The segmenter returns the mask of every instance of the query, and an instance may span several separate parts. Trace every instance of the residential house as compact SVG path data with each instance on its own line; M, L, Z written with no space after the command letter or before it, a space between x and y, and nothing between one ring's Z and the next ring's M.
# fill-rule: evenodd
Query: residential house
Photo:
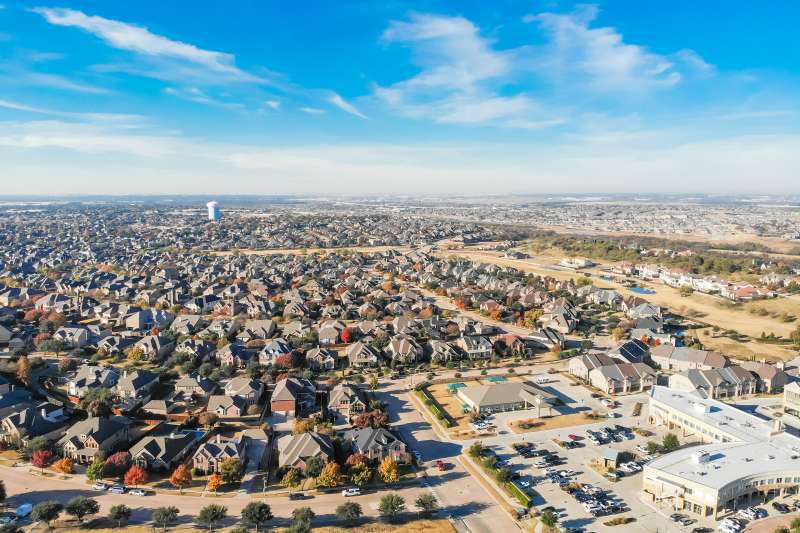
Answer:
M278 439L279 458L278 463L279 467L305 469L307 463L311 458L318 457L322 458L326 463L334 459L334 450L333 445L329 437L325 435L321 435L315 432L308 432L298 435L287 435Z
M264 386L262 382L245 376L233 377L225 386L224 389L226 396L241 398L247 406L255 405L259 402L264 390Z
M328 402L328 411L337 415L341 419L348 421L352 418L361 414L367 410L367 404L363 392L357 386L346 383L339 383L330 392Z
M318 371L329 371L335 369L338 358L337 352L326 348L317 347L310 350L306 353L306 361L309 367Z
M727 357L717 352L703 350L687 347L676 347L663 344L650 349L650 360L656 364L663 370L669 370L677 372L684 372L688 370L712 370L727 367L730 363Z
M74 376L68 383L68 394L73 397L82 398L88 393L90 389L99 388L112 389L117 383L120 376L118 371L112 367L104 367L86 364L79 367Z
M350 448L353 453L363 454L369 459L375 461L379 461L389 456L399 463L406 463L410 462L410 453L408 453L406 444L402 441L393 433L387 429L383 428L368 428L358 428L347 431L343 435L343 441L350 444Z
M202 444L193 455L192 462L193 467L206 475L220 472L221 466L226 460L233 459L239 460L242 463L246 462L246 453L247 439L240 436L232 438L224 438L218 433L214 438Z
M589 382L596 388L608 394L625 394L643 391L649 389L655 384L656 372L644 363L637 362L633 363L624 363L602 366L589 371Z
M491 357L493 353L493 345L486 337L480 336L463 336L458 339L457 344L466 354L469 359L487 359Z
M280 413L286 416L302 416L311 410L316 406L316 387L313 382L306 379L289 377L277 383L271 397L271 402L270 407L273 414Z
M698 390L703 392L706 397L715 399L734 398L755 394L758 388L758 378L750 372L739 366L730 366L725 368L697 369L690 369L669 376L669 387L680 390L691 391Z
M90 463L97 457L105 458L123 446L127 446L129 439L129 426L130 422L126 419L114 418L90 417L82 421L78 422L68 429L65 434L56 444L56 449L65 457L69 458L78 463Z
M117 383L115 388L118 395L125 400L132 400L139 401L143 404L149 401L153 392L159 381L158 375L145 370L124 370Z
M618 362L608 355L599 353L597 354L589 354L571 358L569 362L568 370L570 374L585 381L589 381L589 373L593 370L602 366L613 365Z
M19 447L25 446L30 439L41 437L48 441L56 441L63 435L67 427L64 415L63 408L47 403L43 403L32 407L26 407L7 416L0 421L0 442Z
M184 430L175 424L163 422L154 428L129 449L133 463L147 470L165 472L170 472L190 454L197 442L196 434L191 431Z
M237 396L213 395L209 397L206 411L215 414L221 418L237 418L246 415L247 409L247 405L244 399Z

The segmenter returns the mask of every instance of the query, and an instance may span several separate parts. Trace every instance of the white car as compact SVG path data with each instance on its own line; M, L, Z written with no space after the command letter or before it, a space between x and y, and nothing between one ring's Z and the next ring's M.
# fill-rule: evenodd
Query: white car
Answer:
M146 494L144 490L142 489L134 489L129 491L129 494L135 496L145 496Z
M101 482L97 482L92 486L93 490L100 491L104 491L108 489L110 487L105 483Z
M354 487L353 488L349 488L342 490L341 495L344 497L357 496L361 494L361 492L360 488Z

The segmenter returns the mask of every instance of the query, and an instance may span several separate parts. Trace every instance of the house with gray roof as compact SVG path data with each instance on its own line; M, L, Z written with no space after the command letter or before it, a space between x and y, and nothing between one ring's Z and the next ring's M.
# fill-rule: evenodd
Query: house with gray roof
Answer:
M287 435L278 439L278 444L279 458L278 463L279 467L286 467L304 469L308 460L314 457L321 457L326 463L334 459L334 451L332 442L328 436L319 434L315 432L308 432L297 435Z
M147 470L170 472L187 457L195 447L197 441L196 436L193 432L181 429L179 425L164 422L154 428L138 442L129 449L133 463Z
M548 413L552 413L552 407L559 403L558 397L529 382L503 382L489 385L471 386L459 388L456 394L459 400L468 408L478 413L489 413L536 408L539 413L543 407Z
M602 366L589 371L589 380L592 386L608 394L625 394L643 391L649 389L655 384L656 372L646 363L621 363Z
M368 427L353 429L345 432L342 436L343 441L349 444L352 452L363 454L369 459L375 461L379 461L387 457L391 457L399 463L408 463L410 460L410 453L408 453L406 444L393 433L389 430L384 428L373 428Z

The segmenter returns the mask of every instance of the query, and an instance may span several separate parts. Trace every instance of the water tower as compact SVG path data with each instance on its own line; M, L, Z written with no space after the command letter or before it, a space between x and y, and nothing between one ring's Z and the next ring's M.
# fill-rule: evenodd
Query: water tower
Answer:
M215 221L221 219L221 214L220 210L216 201L211 201L206 204L208 211L208 219L211 221Z

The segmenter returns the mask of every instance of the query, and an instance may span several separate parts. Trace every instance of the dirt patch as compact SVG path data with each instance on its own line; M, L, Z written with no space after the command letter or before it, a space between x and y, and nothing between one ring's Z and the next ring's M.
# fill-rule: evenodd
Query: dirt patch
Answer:
M600 420L588 417L586 413L581 412L563 415L559 415L551 417L533 418L513 421L508 424L510 429L517 434L528 433L577 426L587 425L596 423ZM525 427L527 423L530 427Z

